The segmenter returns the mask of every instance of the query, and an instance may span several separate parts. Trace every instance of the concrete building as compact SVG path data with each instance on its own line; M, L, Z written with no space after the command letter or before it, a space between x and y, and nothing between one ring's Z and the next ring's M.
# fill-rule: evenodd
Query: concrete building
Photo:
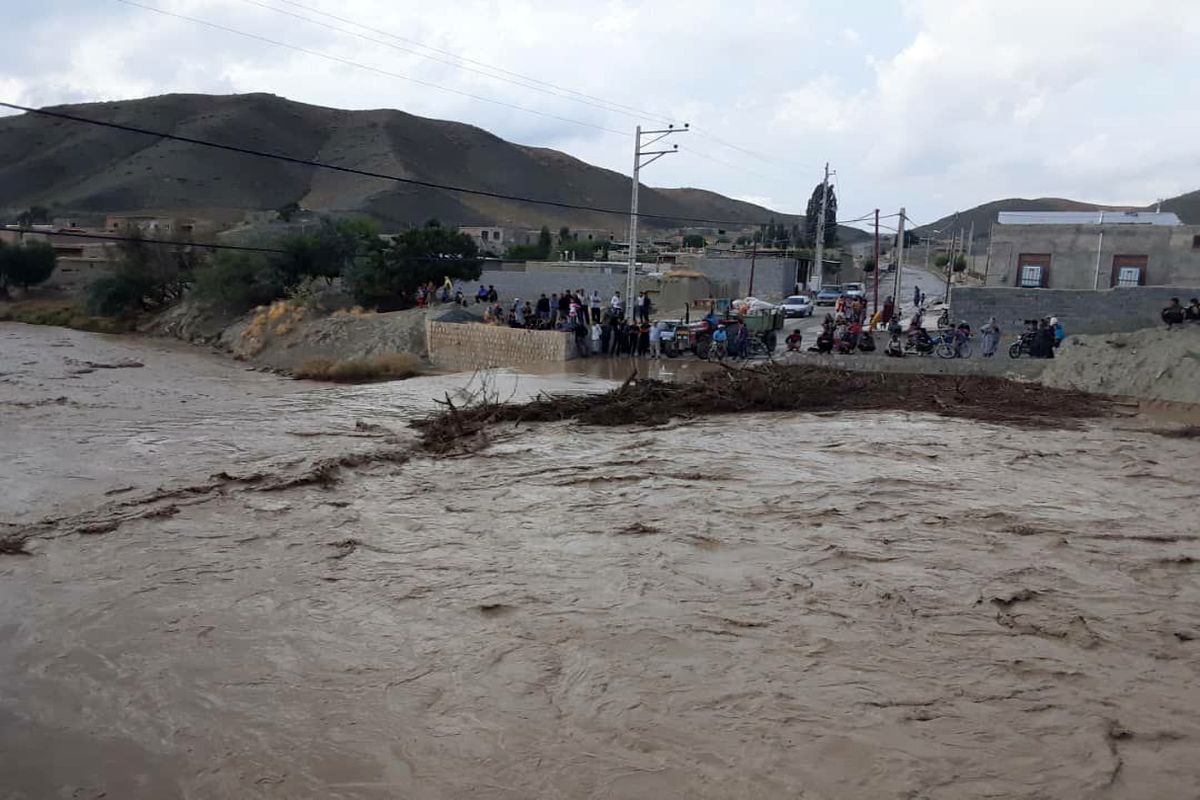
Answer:
M1200 226L1182 224L1175 214L1137 211L1100 211L1096 212L1001 212L991 230L989 249L984 270L985 285L1003 287L1090 290L1144 286L1200 286Z
M104 230L111 233L122 233L136 230L148 236L189 236L196 231L197 223L196 219L177 217L170 217L147 215L110 215L106 217Z
M458 226L458 232L470 236L481 253L494 253L500 256L506 248L517 243L516 238L512 233L499 226L489 225L485 226Z

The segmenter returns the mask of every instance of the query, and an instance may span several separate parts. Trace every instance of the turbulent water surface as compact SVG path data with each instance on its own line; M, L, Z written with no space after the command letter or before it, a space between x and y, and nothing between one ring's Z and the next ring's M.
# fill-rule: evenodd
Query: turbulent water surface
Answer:
M0 555L0 797L217 798L758 798L1193 797L1200 793L1200 628L1198 442L1139 431L1135 420L1103 421L1077 431L1027 431L918 414L749 415L642 429L588 429L562 423L506 432L484 453L437 460L411 454L405 420L469 381L465 375L335 389L259 374L194 349L5 324L0 327L0 523L35 531L25 555ZM595 378L500 376L495 385L504 394L603 387Z

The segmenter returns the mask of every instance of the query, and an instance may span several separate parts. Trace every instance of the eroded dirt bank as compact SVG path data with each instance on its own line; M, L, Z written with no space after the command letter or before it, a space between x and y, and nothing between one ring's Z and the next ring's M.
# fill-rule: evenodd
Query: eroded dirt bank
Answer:
M1200 442L1131 430L1132 420L1088 421L1078 430L1030 430L902 412L754 414L641 429L542 424L502 437L471 458L370 457L412 441L369 426L398 429L409 408L427 408L433 384L411 383L317 389L242 371L214 358L207 397L190 396L186 415L176 410L188 374L207 369L186 352L158 364L152 350L137 354L147 367L97 370L46 387L160 372L174 389L148 384L124 405L89 384L99 407L15 406L56 392L10 381L0 430L45 485L16 510L4 499L0 519L27 524L46 506L60 516L27 542L32 556L0 556L0 752L0 784L10 796L414 798L1039 797L1181 797L1197 792L1200 693L1200 543L1194 522ZM150 469L139 471L123 444L134 415L165 437ZM134 473L130 490L106 497L75 471L107 459L102 486ZM369 454L320 480L290 480L349 453ZM76 333L77 360L107 341ZM64 350L23 336L41 362ZM155 488L210 485L217 488L178 496ZM95 437L84 434L93 416L107 426ZM62 455L39 455L39 440Z

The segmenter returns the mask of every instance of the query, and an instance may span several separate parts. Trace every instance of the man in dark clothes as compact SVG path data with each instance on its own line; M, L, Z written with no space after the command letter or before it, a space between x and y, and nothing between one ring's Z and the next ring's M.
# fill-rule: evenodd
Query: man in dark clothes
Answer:
M642 322L649 323L652 305L651 299L648 293L643 293L642 300Z
M559 320L564 319L568 316L571 300L570 293L565 291L559 296L557 309Z
M1169 329L1175 325L1182 324L1185 320L1186 315L1185 310L1177 297L1172 297L1166 307L1162 310L1161 315L1162 320L1166 323Z
M537 317L541 320L548 320L550 316L550 302L544 293L538 299L536 307Z
M1038 329L1033 344L1033 351L1032 355L1039 358L1054 358L1054 332L1052 327L1047 319L1040 320Z
M880 322L886 325L891 321L895 313L895 305L892 297L890 296L886 298L886 300L882 307L880 318Z

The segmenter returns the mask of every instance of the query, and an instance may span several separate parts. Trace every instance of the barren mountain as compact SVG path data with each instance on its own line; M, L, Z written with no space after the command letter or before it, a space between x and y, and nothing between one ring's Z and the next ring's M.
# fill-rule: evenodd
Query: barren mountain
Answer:
M0 118L0 209L15 210L38 204L69 212L179 212L236 218L245 210L276 208L293 201L315 211L365 213L388 224L418 223L435 216L450 224L563 225L624 231L626 214L590 212L427 188L224 151L156 137L29 114ZM137 100L53 107L63 113L395 176L559 202L622 210L629 206L629 179L620 173L595 167L558 151L510 143L471 125L419 117L395 110L346 111L308 105L265 94L219 95L173 94ZM690 224L680 218L707 218L757 224L773 219L790 225L803 219L699 189L641 190L641 210L666 217L644 220L647 227L674 228Z
M1095 211L1154 210L1159 204L1144 206L1110 206L1059 198L1010 198L989 202L945 217L915 229L919 236L932 235L943 238L948 238L960 229L967 236L974 223L975 241L989 239L991 225L996 222L998 211ZM1162 201L1161 210L1175 212L1183 222L1191 224L1200 223L1200 190ZM933 231L942 231L939 235Z

